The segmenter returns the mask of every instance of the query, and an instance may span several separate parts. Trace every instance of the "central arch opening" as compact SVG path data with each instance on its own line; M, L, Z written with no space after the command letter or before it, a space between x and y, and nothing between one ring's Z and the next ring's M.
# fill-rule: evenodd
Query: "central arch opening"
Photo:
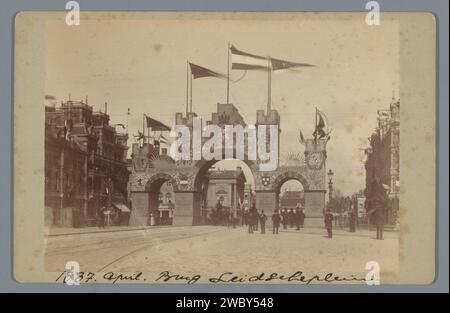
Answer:
M174 210L175 208L174 204L175 190L174 191L175 186L173 180L170 176L166 175L160 175L160 176L148 182L145 189L148 193L148 205L149 203L148 212L149 210L147 225L153 226L160 225L172 225L173 223Z
M199 216L197 224L210 225L239 226L243 223L244 212L250 208L255 200L254 188L255 184L253 173L250 167L251 165L242 160L230 159L232 160L209 161L202 165L196 177L195 184L199 194L198 200L195 206L198 207Z
M280 183L278 190L276 190L278 207L282 216L282 225L284 229L295 227L297 223L297 215L301 211L303 212L305 207L304 188L302 184L299 180L295 179L291 179L287 178L284 182Z

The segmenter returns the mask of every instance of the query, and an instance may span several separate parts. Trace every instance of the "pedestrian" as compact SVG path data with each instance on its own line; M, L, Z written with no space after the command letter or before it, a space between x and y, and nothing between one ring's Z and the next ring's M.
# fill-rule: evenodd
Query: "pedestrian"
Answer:
M258 210L255 210L253 214L253 226L255 231L258 231L259 218L259 214Z
M288 219L287 209L284 209L282 213L281 214L281 222L283 225L283 229L287 229Z
M261 227L261 234L265 234L265 228L267 217L264 213L264 211L262 210L260 215L259 216L259 220Z
M293 209L292 208L289 210L288 217L288 223L290 228L293 228L295 223L295 213Z
M249 211L248 218L248 231L251 235L256 230L255 227L255 214L257 220L257 210L254 204ZM257 222L256 223L257 225Z
M248 225L248 211L246 208L242 216L242 221L243 219L242 223L245 227L246 226Z
M376 239L379 240L383 240L384 220L384 208L382 204L378 204L375 212L376 228Z
M235 228L236 228L236 223L237 225L238 219L237 211L238 210L234 209L233 208L231 217L232 219L232 227Z
M305 211L303 207L300 211L300 217L299 215L300 223L300 228L303 228L304 227L304 223L306 215L305 215L304 211Z
M328 238L332 238L332 229L333 215L331 211L332 210L327 209L325 215L324 219L325 225L326 230L327 228Z
M156 225L156 223L155 218L153 213L150 213L149 217L149 221L148 225L152 226Z
M250 224L252 224L253 231L258 231L258 212L254 203L251 208L249 214L250 212Z
M371 202L373 205L373 214L374 220L376 227L376 240L383 240L383 234L385 218L385 208L389 200L387 194L389 190L389 186L383 184L378 180L375 179L372 183L372 190L370 195L372 199Z
M229 208L228 210L227 208L225 215L226 226L230 228L231 226L232 228L232 215Z
M350 210L348 214L349 214L349 231L351 232L355 232L356 230L356 221L355 214L353 210Z
M295 212L294 217L296 228L296 230L300 230L300 217L301 213L299 209L297 208Z
M273 233L274 234L278 234L279 230L279 229L281 218L280 213L279 215L278 210L275 210L274 214L272 215Z

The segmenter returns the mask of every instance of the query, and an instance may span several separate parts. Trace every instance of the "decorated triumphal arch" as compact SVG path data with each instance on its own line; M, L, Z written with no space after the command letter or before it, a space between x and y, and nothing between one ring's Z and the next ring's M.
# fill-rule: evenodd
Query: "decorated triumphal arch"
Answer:
M202 204L205 196L204 191L204 186L207 182L207 172L210 167L220 160L174 160L156 144L149 142L132 144L132 162L129 189L132 206L130 225L150 225L152 213L158 208L158 196L161 185L168 181L173 188L174 196L174 202L173 225L201 225ZM269 171L261 171L260 164L264 162L259 159L249 160L246 155L242 161L246 163L252 172L254 179L255 202L257 210L264 210L269 217L279 207L278 200L281 186L288 180L297 180L302 184L304 192L305 212L308 217L322 217L325 204L326 182L326 139L311 139L303 140L304 148L304 153L298 152L301 148L301 143L296 143L292 153L278 160L276 169ZM212 113L212 119L206 123L224 127L224 125L246 125L238 111L232 104L218 104L217 112ZM279 114L276 110L272 110L267 114L262 110L258 110L255 126L260 125L278 125L278 136L281 131ZM193 121L196 116L195 112L188 112L184 117L182 113L176 113L176 125L184 125L192 129Z

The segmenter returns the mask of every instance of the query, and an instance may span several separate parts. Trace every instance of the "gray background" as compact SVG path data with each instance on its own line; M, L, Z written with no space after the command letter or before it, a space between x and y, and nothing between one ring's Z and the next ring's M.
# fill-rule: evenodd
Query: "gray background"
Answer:
M448 141L449 128L448 113L449 100L448 93L448 25L448 0L412 0L378 1L381 11L421 11L434 13L437 19L438 52L437 59L437 130L437 160L438 164L437 179L437 201L438 206L437 223L437 273L435 282L427 286L341 286L323 285L319 286L285 285L211 285L97 285L68 286L60 284L18 284L12 277L12 174L13 156L12 146L13 136L12 114L13 102L13 27L15 14L23 10L58 11L65 10L66 1L44 0L26 0L6 1L1 0L0 5L0 62L1 66L0 103L1 108L0 123L0 165L0 292L108 292L112 291L135 292L315 292L449 292L449 269L448 238L449 240L448 163L449 156ZM81 10L126 11L148 10L223 11L365 11L366 0L260 0L256 1L246 0L151 0L146 1L102 0L78 0Z

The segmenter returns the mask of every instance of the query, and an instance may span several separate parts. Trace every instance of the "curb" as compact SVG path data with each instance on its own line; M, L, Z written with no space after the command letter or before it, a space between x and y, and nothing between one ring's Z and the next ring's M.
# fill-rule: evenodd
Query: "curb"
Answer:
M159 227L146 227L127 229L113 229L107 230L107 229L99 231L93 231L73 232L56 234L52 234L48 233L44 236L51 237L66 236L73 235L92 234L98 233L102 233L121 232L129 231L142 230L146 230L158 228L166 228L163 226Z

